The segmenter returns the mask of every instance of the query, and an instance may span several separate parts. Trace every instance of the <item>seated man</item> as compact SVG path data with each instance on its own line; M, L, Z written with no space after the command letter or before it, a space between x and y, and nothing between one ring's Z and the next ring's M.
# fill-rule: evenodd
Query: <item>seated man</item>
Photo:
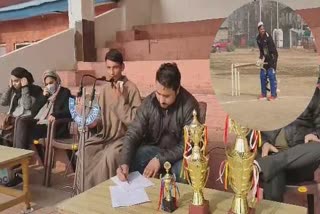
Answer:
M156 74L156 90L147 97L146 97L138 111L135 119L129 127L124 139L119 166L117 170L117 175L121 181L126 181L129 171L138 171L146 177L153 177L157 175L163 167L164 162L169 161L172 165L172 171L175 175L178 182L181 182L180 173L182 162L184 146L183 131L183 126L191 124L193 117L192 111L195 110L199 113L199 105L196 99L185 89L180 85L181 75L177 65L173 63L166 63L161 65Z
M320 108L320 94L318 86L310 103L306 109L297 119L287 126L279 130L262 132L262 137L263 143L261 156L257 160L260 166L262 175L262 181L264 192L264 198L270 200L282 202L286 184L296 184L305 181L312 181L314 177L314 171L318 168L320 161Z
M119 154L122 148L123 143L122 139L125 134L127 127L131 122L135 116L136 110L141 103L141 99L139 91L135 84L122 74L125 67L122 54L117 49L112 49L105 55L105 60L106 70L110 77L111 82L106 82L101 90L99 97L99 103L101 110L101 117L99 120L99 126L95 126L99 129L96 134L88 139L85 144L85 158L84 162L85 168L85 183L84 190L88 189L108 179L116 174L116 169L118 165ZM77 187L80 181L81 169L77 166L76 179Z
M9 110L7 114L11 116L11 124L7 125L14 125L14 119L18 117L31 116L31 110L33 105L41 94L43 90L38 86L33 84L34 80L32 74L24 68L18 67L11 71L11 75L9 81L9 85L7 89L2 94L0 101L1 106L9 106ZM0 135L3 141L11 146L12 142L13 134L13 128L8 130L0 130Z
M68 100L71 95L70 90L61 86L61 80L58 74L54 71L48 71L44 72L43 77L43 81L45 86L43 90L43 94L40 95L31 110L31 117L27 117L21 118L17 121L15 133L14 143L14 147L19 148L25 149L29 149L34 140L37 140L41 138L45 138L47 136L48 128L48 123L53 121L57 119L66 118L72 118L69 111ZM68 124L61 124L56 131L56 137L66 137L69 133ZM18 174L15 174L15 178L8 183L7 186L14 186L23 181ZM44 157L42 149L39 144L38 150L40 158L44 161Z

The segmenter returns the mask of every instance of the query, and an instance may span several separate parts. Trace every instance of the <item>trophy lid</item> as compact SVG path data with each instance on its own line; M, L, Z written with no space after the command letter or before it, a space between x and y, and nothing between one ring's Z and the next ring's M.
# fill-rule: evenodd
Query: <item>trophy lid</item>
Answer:
M164 168L165 168L167 174L169 174L169 169L170 171L171 166L170 162L166 161L164 164Z
M193 116L193 119L190 125L192 127L198 126L202 125L199 121L197 117L197 113L196 110L193 110L193 114L192 112Z
M244 138L247 136L250 131L250 129L246 127L243 126L237 122L235 120L231 119L231 130L238 136Z
M248 153L250 149L247 142L246 137L250 131L250 129L246 127L243 126L237 122L233 120L231 120L231 126L233 131L236 135L236 140L233 146L233 150L238 152L239 153Z

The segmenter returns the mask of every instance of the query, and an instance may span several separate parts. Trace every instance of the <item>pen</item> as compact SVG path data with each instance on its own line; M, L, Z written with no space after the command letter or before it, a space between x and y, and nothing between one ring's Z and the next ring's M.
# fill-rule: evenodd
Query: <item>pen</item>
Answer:
M126 182L129 184L129 181L127 176L125 175ZM123 171L124 171L121 165L120 167L123 173Z

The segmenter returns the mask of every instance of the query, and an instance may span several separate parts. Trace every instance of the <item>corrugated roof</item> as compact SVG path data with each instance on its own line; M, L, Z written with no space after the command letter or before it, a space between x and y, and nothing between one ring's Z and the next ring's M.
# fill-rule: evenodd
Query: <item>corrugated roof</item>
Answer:
M18 4L12 5L5 7L0 8L0 21L5 21L22 19L43 15L55 13L67 12L68 10L68 0L30 0L32 1L25 2ZM96 4L98 4L112 2L112 0L95 0Z

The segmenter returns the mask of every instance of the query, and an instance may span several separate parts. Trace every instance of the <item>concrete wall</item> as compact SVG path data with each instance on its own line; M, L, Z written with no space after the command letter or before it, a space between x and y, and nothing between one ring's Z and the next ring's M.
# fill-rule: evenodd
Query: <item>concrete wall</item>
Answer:
M124 9L122 8L117 8L109 11L100 15L95 18L95 46L98 48L102 48L106 46L106 41L114 41L116 38L116 32L118 31L125 30L123 20L123 13Z
M85 20L87 20L92 21L94 18L94 4L93 0L68 0L68 4L69 20L69 28L73 28L77 25L75 23L80 21L84 19Z
M5 55L0 58L0 69L1 73L0 86L0 90L3 90L7 85L9 75L12 69L18 66L24 67L30 71L33 75L36 83L41 84L41 80L42 74L46 69L74 69L76 63L75 59L74 42L74 30L70 29L71 30L66 30L41 41L15 51Z
M124 9L124 13L125 29L131 29L133 26L138 25L147 25L151 23L151 19L153 11L152 10L153 0L122 0L120 6Z
M199 0L153 0L152 9L152 14L151 23L167 23L180 22L201 20L205 19L220 18L225 18L229 16L232 12L245 4L252 2L252 0ZM320 7L320 0L279 0L279 2L289 6L294 10Z
M95 40L97 48L102 48L106 46L107 41L116 41L116 31L131 30L132 26L139 25L147 25L151 23L152 4L153 0L124 0L119 4L119 8L114 9L99 16L95 18L95 29L96 35Z

